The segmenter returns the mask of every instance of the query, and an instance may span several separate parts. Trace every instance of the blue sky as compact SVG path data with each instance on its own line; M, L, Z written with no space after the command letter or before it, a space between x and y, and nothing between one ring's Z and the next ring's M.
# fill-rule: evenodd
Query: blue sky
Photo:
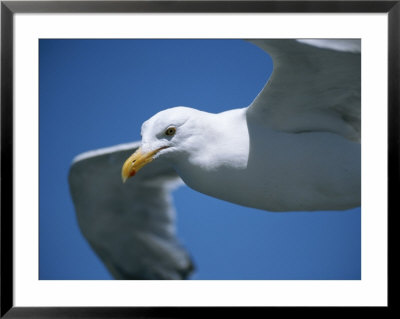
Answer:
M168 107L184 105L215 113L249 105L264 85L272 69L272 61L265 53L252 44L239 40L60 40L42 39L39 44L40 92L40 138L39 279L112 279L80 232L68 188L68 171L73 157L85 151L139 140L141 123L156 113ZM302 280L321 279L361 279L361 208L338 212L273 213L242 207L207 196L182 186L174 194L177 216L178 235L193 257L197 270L191 279L298 279Z

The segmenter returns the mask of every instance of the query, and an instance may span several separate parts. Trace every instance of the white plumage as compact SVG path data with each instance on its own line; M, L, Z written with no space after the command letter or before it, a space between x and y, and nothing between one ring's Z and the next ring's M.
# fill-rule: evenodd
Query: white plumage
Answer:
M274 70L270 80L249 107L213 114L185 107L168 109L157 114L142 125L142 143L128 144L86 153L76 158L70 170L70 186L80 226L83 233L115 278L134 279L185 279L192 269L191 260L176 239L174 227L174 210L170 202L170 192L180 181L179 175L188 186L203 193L242 205L272 211L302 211L347 209L360 205L361 176L360 163L360 42L356 40L251 40L273 57ZM125 159L141 145L140 155L148 153L154 161L142 169L124 185L120 180L120 171ZM129 176L136 173L135 163L128 162L124 168Z

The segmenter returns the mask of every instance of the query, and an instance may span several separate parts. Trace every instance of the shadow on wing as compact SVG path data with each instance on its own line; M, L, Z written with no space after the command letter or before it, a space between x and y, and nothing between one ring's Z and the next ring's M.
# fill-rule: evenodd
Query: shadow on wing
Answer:
M70 191L74 204L79 225L84 236L101 259L115 279L187 279L194 269L191 259L176 237L175 230L175 212L172 200L171 192L182 183L176 172L161 161L153 162L124 184L121 180L121 167L127 157L139 146L135 143L86 153L77 157L71 167L69 174Z

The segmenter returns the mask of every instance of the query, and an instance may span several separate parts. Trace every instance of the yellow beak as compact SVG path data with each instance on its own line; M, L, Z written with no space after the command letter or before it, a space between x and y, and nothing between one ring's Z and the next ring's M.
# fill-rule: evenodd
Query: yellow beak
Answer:
M161 150L166 148L168 147L163 147L156 149L156 150L145 153L143 153L140 147L124 162L121 173L123 183L124 182L129 178L134 176L139 170L147 164L153 161L153 156L159 152Z

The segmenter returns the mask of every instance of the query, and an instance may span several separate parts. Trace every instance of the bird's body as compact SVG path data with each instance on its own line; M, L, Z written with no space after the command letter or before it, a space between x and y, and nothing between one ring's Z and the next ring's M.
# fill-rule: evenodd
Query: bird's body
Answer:
M173 221L174 212L167 197L170 191L169 182L180 178L190 187L205 194L237 204L274 212L336 210L343 210L359 206L361 201L360 90L360 44L358 40L309 42L290 40L258 40L253 42L272 56L274 63L274 74L250 106L214 114L186 107L169 108L156 114L141 125L142 140L140 144L85 155L75 161L70 174L71 191L83 231L116 278L172 279L185 278L192 268L190 260L174 236ZM92 232L89 219L98 213L108 217L111 210L117 210L131 225L118 223L111 233L104 223L97 227L101 232ZM117 257L111 247L126 246L128 256L125 261L119 253ZM116 172L122 166L122 180L130 179L124 184L117 179ZM101 231L113 241L113 245L105 243ZM120 160L127 157L128 150L135 151L124 163ZM91 191L93 187L100 190L101 198ZM164 214L169 217L161 222L157 219ZM93 170L97 171L100 176L93 176Z
M292 211L340 210L354 207L360 205L360 155L361 149L360 144L329 132L312 132L290 133L273 130L247 119L247 108L230 110L219 114L208 113L178 106L164 111L157 115L168 118L178 113L187 114L186 125L192 124L191 131L196 132L194 137L185 141L185 151L175 153L167 152L159 158L170 164L188 186L202 193L241 205L275 212Z

